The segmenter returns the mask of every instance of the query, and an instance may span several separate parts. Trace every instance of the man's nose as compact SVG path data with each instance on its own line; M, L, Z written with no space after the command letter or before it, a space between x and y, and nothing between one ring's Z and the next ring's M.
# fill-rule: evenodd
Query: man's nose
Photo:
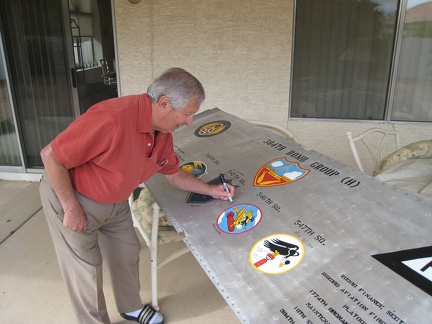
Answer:
M192 124L194 116L191 116L187 118L185 122L186 125L189 126Z

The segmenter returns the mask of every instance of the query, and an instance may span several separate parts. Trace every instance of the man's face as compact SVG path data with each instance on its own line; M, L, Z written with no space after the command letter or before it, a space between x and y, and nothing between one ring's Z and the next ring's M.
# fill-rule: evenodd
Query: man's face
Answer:
M175 111L172 109L170 100L166 97L162 97L158 103L158 107L157 114L154 113L153 124L153 129L159 131L163 133L172 133L178 128L183 125L191 126L194 114L199 111L199 106L197 98L192 98L187 105L183 108L179 110Z

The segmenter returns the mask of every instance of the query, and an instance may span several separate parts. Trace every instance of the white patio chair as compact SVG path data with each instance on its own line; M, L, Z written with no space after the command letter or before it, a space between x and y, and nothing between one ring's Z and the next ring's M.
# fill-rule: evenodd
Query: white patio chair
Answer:
M253 120L249 120L247 121L255 125L270 129L275 132L286 137L290 139L294 142L298 144L300 144L299 142L292 132L286 128L270 122L261 121Z
M183 240L185 236L177 232L158 205L149 190L144 187L140 193L138 199L134 200L131 195L130 201L132 214L134 225L140 232L150 250L151 274L152 304L155 309L159 310L158 301L158 277L157 273L160 268L177 258L189 252L188 248L184 247L174 252L161 261L158 260L158 244L175 243Z
M361 141L366 147L371 156L373 167L373 175L375 175L379 167L382 158L383 148L388 146L393 142L394 147L393 151L399 150L400 146L400 141L399 132L394 124L392 130L388 130L377 128L371 128L365 131L357 136L353 137L351 132L349 130L346 134L350 147L356 163L358 167L361 172L365 172L364 166L360 157L356 146L356 142ZM393 137L394 142L390 139Z

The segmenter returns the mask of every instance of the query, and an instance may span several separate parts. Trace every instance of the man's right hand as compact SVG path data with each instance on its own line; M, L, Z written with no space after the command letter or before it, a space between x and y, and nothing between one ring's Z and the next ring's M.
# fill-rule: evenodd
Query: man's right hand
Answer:
M67 212L65 211L63 222L63 225L68 228L74 231L79 232L85 231L87 226L86 216L82 208L77 208L76 210Z
M54 190L64 210L64 214L63 225L68 228L74 231L79 232L85 231L87 226L86 216L82 207L79 203L75 194L70 177L69 172L66 167L58 163L55 157L50 144L49 144L41 150L41 157L43 162L49 179Z

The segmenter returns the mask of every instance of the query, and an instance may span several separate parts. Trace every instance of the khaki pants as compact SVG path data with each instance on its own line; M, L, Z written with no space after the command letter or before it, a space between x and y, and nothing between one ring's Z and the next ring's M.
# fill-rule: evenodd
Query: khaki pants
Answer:
M115 204L100 204L76 192L77 197L85 212L87 219L87 231L78 233L63 226L62 222L64 214L60 203L50 184L45 172L40 183L40 192L42 203L55 248L61 272L79 323L110 323L106 307L103 291L102 268L102 258L108 267L112 278L113 290L117 308L120 313L135 311L141 308L142 304L139 293L139 260L140 244L134 229L129 205L127 201Z

